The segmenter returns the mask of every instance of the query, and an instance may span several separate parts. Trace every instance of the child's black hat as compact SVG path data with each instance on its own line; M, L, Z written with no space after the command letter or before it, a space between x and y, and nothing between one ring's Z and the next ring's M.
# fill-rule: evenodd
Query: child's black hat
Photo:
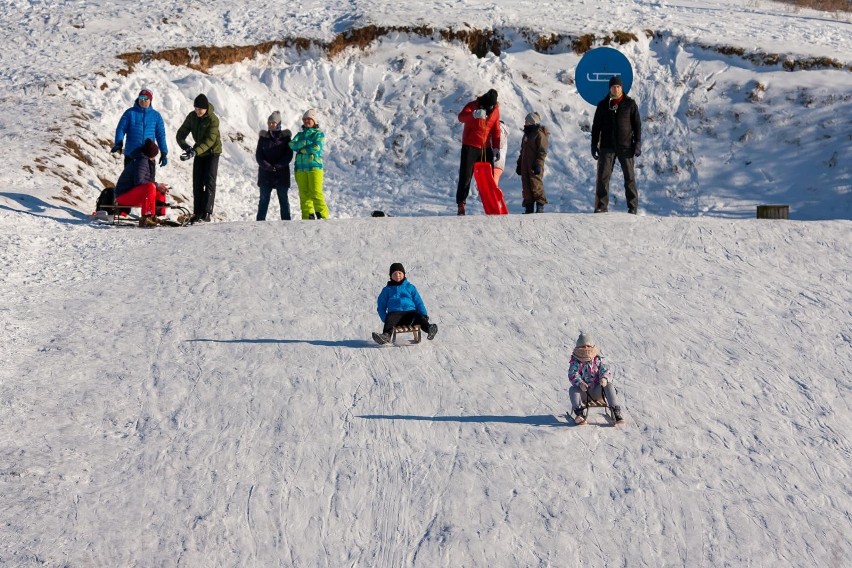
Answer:
M389 275L392 275L394 272L399 271L405 274L405 270L402 264L400 263L394 263L390 266Z

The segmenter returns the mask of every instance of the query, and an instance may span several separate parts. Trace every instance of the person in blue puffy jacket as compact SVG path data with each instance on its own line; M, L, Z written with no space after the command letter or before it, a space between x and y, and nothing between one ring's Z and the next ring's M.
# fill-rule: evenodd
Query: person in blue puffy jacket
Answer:
M166 166L168 162L167 156L168 150L166 139L164 122L159 112L152 107L153 95L149 89L142 89L132 107L125 111L120 119L115 133L114 144L110 153L124 152L124 166L128 164L141 149L147 139L153 140L157 143L160 153L159 166Z
M389 269L390 279L379 295L377 302L377 309L379 316L384 324L382 335L374 334L374 338L379 344L388 343L391 339L394 327L401 325L419 325L422 330L427 330L427 339L432 340L438 331L437 325L429 322L427 310L415 286L406 279L405 270L401 263L393 263Z

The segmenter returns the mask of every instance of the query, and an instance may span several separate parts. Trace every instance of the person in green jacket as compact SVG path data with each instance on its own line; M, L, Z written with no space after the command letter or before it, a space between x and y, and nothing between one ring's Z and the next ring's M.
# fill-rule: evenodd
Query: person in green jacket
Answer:
M194 111L188 114L176 134L177 143L185 152L179 157L183 161L193 159L193 214L191 222L210 221L213 212L219 159L222 152L222 143L219 128L219 118L214 112L214 108L204 94L199 94L194 101ZM190 133L195 144L191 147L186 140Z
M302 129L290 140L290 147L295 151L295 178L298 185L302 219L328 219L329 213L323 194L323 160L324 134L320 129L318 123L319 116L316 110L310 109L304 113Z

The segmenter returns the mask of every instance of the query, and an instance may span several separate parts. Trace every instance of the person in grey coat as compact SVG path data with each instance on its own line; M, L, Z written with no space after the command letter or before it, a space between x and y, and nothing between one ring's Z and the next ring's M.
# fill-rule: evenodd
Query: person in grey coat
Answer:
M524 213L540 213L544 211L544 206L547 202L543 184L544 170L544 163L547 155L549 143L549 132L541 123L539 113L531 112L526 116L521 145L521 150L517 161L516 172L521 178L522 184L522 203L525 209Z

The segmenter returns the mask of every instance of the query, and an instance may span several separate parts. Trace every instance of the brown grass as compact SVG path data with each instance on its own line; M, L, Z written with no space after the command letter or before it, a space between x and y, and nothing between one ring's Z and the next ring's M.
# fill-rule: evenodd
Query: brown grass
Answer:
M847 0L774 0L781 3L794 5L798 7L807 8L830 12L852 12L852 3Z
M428 26L397 26L389 27L370 25L337 34L331 42L305 38L288 38L247 46L204 46L192 48L178 48L154 52L134 52L122 54L118 56L127 66L118 73L124 76L130 75L137 63L158 60L208 73L211 67L236 63L268 53L276 48L291 48L301 52L316 48L323 51L330 60L350 48L364 50L391 33L401 33L424 37L440 37L443 41L463 43L476 57L483 57L490 53L498 55L511 44L502 32L494 29L476 29L472 28L436 30ZM560 44L570 44L570 49L581 56L597 45L622 45L639 40L635 33L617 30L608 35L600 37L590 34L574 37L557 34L540 34L524 28L521 34L533 50L543 53L553 52ZM743 47L703 45L701 47L727 55L741 57L760 65L775 65L782 62L783 57L778 54L753 53L749 55ZM843 68L845 64L826 58L812 58L803 60L787 60L783 62L785 69L807 69L823 67ZM813 4L823 1L832 3L838 0L796 0ZM655 31L648 29L642 31L648 39L655 37Z

